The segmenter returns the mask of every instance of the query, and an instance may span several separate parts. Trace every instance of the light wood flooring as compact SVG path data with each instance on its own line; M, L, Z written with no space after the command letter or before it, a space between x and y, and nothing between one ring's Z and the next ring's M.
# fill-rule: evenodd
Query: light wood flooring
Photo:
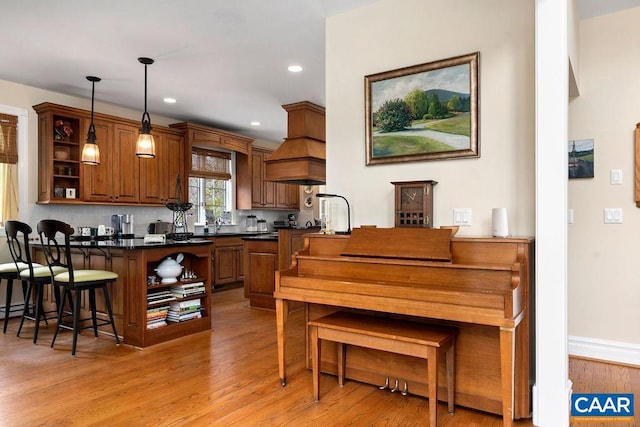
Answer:
M62 331L55 348L51 350L52 327L42 327L37 345L32 343L33 322L27 322L21 338L16 337L19 319L11 319L7 335L0 335L0 426L183 426L329 426L340 425L363 426L423 426L428 424L428 401L421 397L381 391L370 385L349 381L341 388L334 377L326 376L322 382L322 396L320 402L313 402L311 373L304 366L303 311L291 315L288 354L288 385L281 388L278 377L274 312L247 308L242 288L214 293L213 330L139 350L126 345L117 346L112 338L105 336L95 339L86 331L80 336L76 357L70 355L71 333ZM613 391L621 384L627 384L622 391L639 393L640 369L571 359L571 372L575 392ZM501 417L459 407L452 416L448 414L444 403L438 403L439 426L502 426ZM531 420L518 420L516 426L532 426Z

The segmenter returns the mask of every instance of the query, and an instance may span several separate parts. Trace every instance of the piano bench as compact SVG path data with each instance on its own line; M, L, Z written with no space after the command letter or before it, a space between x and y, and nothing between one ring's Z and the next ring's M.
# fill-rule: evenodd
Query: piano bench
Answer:
M454 374L456 329L439 327L420 323L348 312L338 312L310 321L311 335L314 398L318 402L320 394L321 339L338 343L338 379L341 387L344 383L346 344L427 359L428 395L431 427L437 427L437 378L438 358L442 353L446 353L446 362L448 397L448 412L454 413Z

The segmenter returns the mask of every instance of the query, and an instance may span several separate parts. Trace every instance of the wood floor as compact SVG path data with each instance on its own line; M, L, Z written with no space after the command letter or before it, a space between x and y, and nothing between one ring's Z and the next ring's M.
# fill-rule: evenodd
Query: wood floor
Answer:
M205 332L140 350L124 345L117 346L112 338L105 336L95 339L86 331L80 336L76 358L70 355L71 334L65 331L58 337L55 349L50 349L52 327L42 327L37 345L32 343L33 322L27 323L20 338L16 337L18 319L11 319L7 334L0 337L0 426L183 426L326 426L341 425L364 426L423 426L428 424L428 402L425 398L382 391L371 385L348 381L340 388L335 377L325 376L322 382L322 399L318 402L313 402L311 373L304 366L303 312L292 314L288 352L288 385L281 388L278 377L274 312L249 309L241 288L214 293L213 332ZM640 370L573 359L570 364L575 391L591 392L606 391L620 383L627 384L622 391L639 393ZM459 407L452 416L448 414L444 403L438 403L439 425L444 427L461 426L502 426L501 417ZM531 420L518 420L516 426L532 426Z

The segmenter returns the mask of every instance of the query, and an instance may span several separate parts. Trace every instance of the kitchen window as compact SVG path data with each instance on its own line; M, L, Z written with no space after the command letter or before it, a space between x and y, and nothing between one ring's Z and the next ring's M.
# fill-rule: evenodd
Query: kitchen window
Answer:
M18 219L18 165L18 116L8 114L0 113L0 226L6 219Z
M189 202L193 204L192 212L195 222L213 224L223 218L223 213L231 210L231 157L230 153L194 148L192 152L191 170L189 174Z

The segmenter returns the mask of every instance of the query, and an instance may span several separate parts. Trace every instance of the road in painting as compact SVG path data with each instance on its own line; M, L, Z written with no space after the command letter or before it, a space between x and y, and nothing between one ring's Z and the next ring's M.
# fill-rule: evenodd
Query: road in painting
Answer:
M470 136L471 126L470 65L467 63L419 73L373 82L371 86L372 114L372 157L377 158L467 150L471 148Z

